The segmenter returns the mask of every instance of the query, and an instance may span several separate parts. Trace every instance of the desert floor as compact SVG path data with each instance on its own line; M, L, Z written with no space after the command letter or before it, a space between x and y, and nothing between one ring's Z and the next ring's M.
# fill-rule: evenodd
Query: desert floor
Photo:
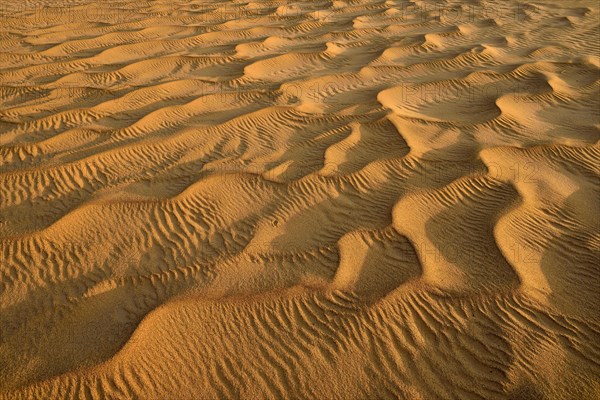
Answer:
M331 1L175 0L2 0L0 10L0 399L146 399L150 400L265 399L445 399L600 399L600 18L598 1L464 1L340 0Z

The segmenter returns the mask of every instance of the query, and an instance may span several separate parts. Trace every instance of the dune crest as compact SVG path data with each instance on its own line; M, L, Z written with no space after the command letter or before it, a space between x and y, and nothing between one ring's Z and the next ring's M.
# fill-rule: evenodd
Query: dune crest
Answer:
M599 4L595 1L449 1L359 0L328 1L114 0L6 1L0 6L0 399L378 399L600 399L600 186L600 91Z

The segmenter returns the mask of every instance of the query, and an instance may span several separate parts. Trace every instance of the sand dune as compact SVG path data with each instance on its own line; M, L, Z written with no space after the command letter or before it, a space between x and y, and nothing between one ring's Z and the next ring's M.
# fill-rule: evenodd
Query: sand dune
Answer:
M339 0L333 1L111 0L10 0L0 3L0 393L2 399L529 399L600 399L600 166L600 11L597 1L470 1Z

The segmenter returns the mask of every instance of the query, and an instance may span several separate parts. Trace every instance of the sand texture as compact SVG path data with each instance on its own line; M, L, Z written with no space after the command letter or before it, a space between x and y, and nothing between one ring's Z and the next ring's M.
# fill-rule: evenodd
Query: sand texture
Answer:
M600 4L595 0L484 1L323 0L275 1L243 0L1 0L0 17L0 399L85 399L206 400L219 399L594 400L600 398Z

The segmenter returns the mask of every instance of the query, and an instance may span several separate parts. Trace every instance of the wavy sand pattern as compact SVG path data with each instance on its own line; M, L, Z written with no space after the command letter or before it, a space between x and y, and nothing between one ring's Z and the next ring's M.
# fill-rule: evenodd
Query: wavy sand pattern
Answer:
M0 4L0 399L515 399L600 399L600 187L600 87L599 4L595 1L463 1L343 0L329 1L117 0L7 0Z

